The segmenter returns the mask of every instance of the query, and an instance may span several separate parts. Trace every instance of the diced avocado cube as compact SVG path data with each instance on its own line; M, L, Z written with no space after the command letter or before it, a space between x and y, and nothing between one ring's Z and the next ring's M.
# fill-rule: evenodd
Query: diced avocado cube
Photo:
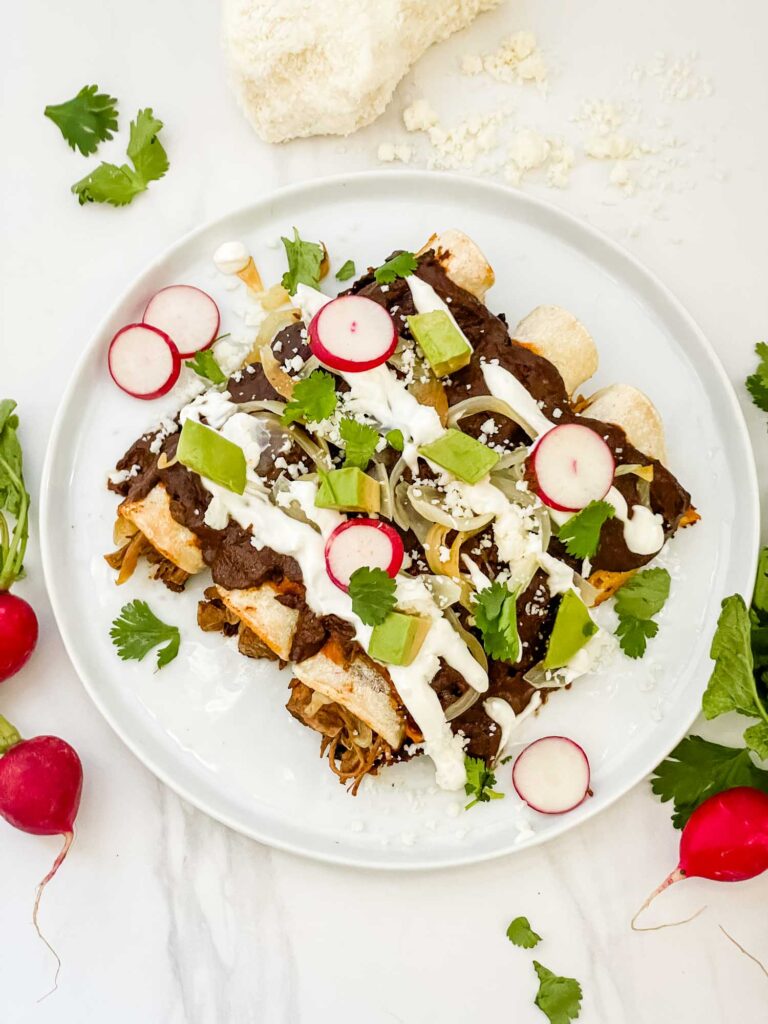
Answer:
M383 622L373 628L368 650L369 655L376 660L393 665L407 666L412 662L418 653L431 626L430 619L398 612L391 612Z
M436 376L441 377L454 372L469 364L472 353L472 348L462 333L444 310L436 310L407 317L408 325L415 339L421 348Z
M330 471L322 474L321 480L315 499L315 507L349 511L379 512L381 496L380 486L378 482L355 466Z
M499 454L465 433L452 428L432 443L419 447L419 453L448 471L461 480L471 484L476 483L489 473L499 460Z
M176 453L179 462L200 475L238 494L243 494L246 483L246 460L241 448L214 430L188 417L183 424Z
M544 669L555 669L563 667L598 631L598 627L590 616L588 610L582 601L574 591L570 590L563 595L556 617L543 664Z

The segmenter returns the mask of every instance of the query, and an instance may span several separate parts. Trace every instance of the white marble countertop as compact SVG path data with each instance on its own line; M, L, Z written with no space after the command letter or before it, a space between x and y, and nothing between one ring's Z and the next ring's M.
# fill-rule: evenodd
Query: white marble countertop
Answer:
M768 76L763 47L768 18L761 0L742 0L731 7L694 1L506 3L466 33L431 52L403 83L384 119L352 138L315 140L270 148L253 136L227 90L218 41L218 6L210 0L136 0L130 6L78 0L65 5L29 0L6 9L0 51L3 141L0 147L0 389L21 405L28 484L35 500L49 427L71 363L112 299L151 258L184 232L281 184L328 173L374 167L380 142L412 142L419 150L413 164L424 164L426 142L404 134L398 117L405 103L426 95L448 123L464 111L510 106L512 122L580 138L570 118L582 98L633 96L643 87L643 118L681 141L656 184L627 199L606 183L609 167L578 158L570 189L530 188L603 229L630 248L668 283L703 326L736 386L755 442L763 481L768 481L765 417L751 407L740 383L752 365L752 347L768 326L768 190L765 185ZM705 902L709 910L683 929L636 935L628 927L634 909L675 863L677 839L667 813L643 783L598 818L549 845L481 866L426 875L394 876L324 866L258 846L183 804L128 752L92 706L68 662L47 605L33 530L24 593L40 616L40 645L28 667L0 690L0 709L26 733L51 731L68 738L84 757L86 782L73 853L45 897L42 919L64 962L59 991L39 1004L50 984L53 963L29 923L34 887L53 859L59 840L29 837L2 825L0 996L3 1022L217 1024L361 1021L372 1024L506 1020L539 1024L531 957L508 943L503 932L512 917L525 913L546 940L537 951L546 965L583 983L585 1024L715 1024L758 1019L766 1004L768 982L757 966L739 955L717 930L720 923L766 961L765 909L768 876L731 887L690 881L669 892L654 920L675 920ZM150 104L164 121L171 166L168 177L126 209L80 208L67 190L90 163L67 150L41 109L72 94L88 80L120 96L123 115ZM456 66L462 53L492 48L505 31L533 28L553 68L547 101L524 88L461 78ZM695 74L712 76L713 95L682 102L657 97L663 75L632 83L629 68L663 50L672 61L696 49ZM725 722L708 735L734 739Z

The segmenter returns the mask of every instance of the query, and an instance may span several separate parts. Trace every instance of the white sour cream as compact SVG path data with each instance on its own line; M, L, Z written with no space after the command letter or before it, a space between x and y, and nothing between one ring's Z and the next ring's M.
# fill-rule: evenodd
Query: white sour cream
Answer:
M520 714L516 714L511 706L505 699L496 697L490 698L484 701L483 707L487 715L501 728L501 737L496 758L500 757L508 744L512 733L516 729L542 705L542 695L536 690L532 696L528 704Z
M542 412L538 403L529 392L517 379L513 374L499 364L486 362L482 364L482 371L485 383L491 395L507 403L531 429L531 437L539 436L550 430L554 425Z
M216 267L223 274L232 275L242 271L247 265L250 259L250 254L244 243L237 241L232 241L221 244L214 253L213 260Z
M664 544L663 517L642 505L634 505L630 517L626 500L616 488L612 487L604 500L613 506L616 518L623 523L624 540L629 550L639 555L649 555L657 553Z

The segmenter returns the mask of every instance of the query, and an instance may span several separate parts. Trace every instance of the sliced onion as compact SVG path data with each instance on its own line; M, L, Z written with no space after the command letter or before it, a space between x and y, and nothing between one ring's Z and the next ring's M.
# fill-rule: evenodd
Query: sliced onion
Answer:
M462 587L458 581L447 576L438 574L430 575L425 574L423 577L439 608L444 611L461 599Z
M265 344L260 351L261 362L266 378L274 389L285 398L291 400L295 382L285 371L276 358L269 344Z
M266 310L275 311L280 309L290 303L290 296L286 289L279 282L267 289L257 293L257 297L262 307Z
M628 464L623 464L616 467L615 472L615 476L619 476L633 474L650 483L654 478L654 465Z
M578 590L582 600L586 607L594 607L597 600L601 592L596 588L587 580L580 575L574 572L573 576L574 582Z
M283 472L273 484L270 495L273 503L290 518L310 526L316 531L320 532L318 526L307 515L295 499L286 504L278 502L277 499L280 494L288 492L292 484L296 481ZM317 479L317 473L310 473L296 479L306 481Z
M373 475L379 483L381 492L381 501L379 513L382 517L391 520L394 518L394 501L390 479L385 466L380 462L375 461L373 465Z
M286 407L285 403L277 400L270 400L256 400L237 404L238 411L247 413L264 412L270 413L278 417L282 417Z
M558 689L563 688L568 685L566 677L558 676L554 670L543 668L543 662L539 662L524 674L523 679L532 686L537 689Z
M536 433L525 420L504 401L492 395L483 395L463 400L449 409L447 425L454 428L460 420L468 416L483 412L497 413L513 421L527 433L529 437L534 437Z
M320 469L330 470L334 468L327 443L324 438L319 437L317 441L305 430L295 422L286 428L297 443Z
M407 497L415 511L424 518L434 523L438 523L458 531L470 531L482 528L494 518L493 513L487 513L465 517L453 516L438 504L433 504L434 501L441 501L440 491L430 486L409 484L407 490ZM417 490L421 493L416 495L413 490Z

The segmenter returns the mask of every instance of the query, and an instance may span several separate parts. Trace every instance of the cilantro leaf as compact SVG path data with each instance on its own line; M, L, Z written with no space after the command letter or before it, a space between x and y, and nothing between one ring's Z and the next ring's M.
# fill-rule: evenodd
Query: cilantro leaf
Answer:
M282 285L288 291L290 295L294 295L298 284L303 283L315 288L319 286L321 265L325 256L325 248L319 243L305 241L300 237L298 230L293 227L294 236L293 240L281 237L286 253L288 264L288 270L282 275Z
M404 439L402 431L398 429L392 429L386 433L385 438L389 446L396 451L402 452L404 448Z
M125 164L120 166L103 162L87 175L74 184L71 190L78 198L80 206L90 202L105 203L118 207L129 204L135 196L147 188L135 171Z
M668 757L657 767L651 780L652 791L664 802L674 801L673 826L683 828L693 811L710 796L738 786L751 786L768 794L768 772L756 767L747 749L729 747L707 741L698 736L689 736L681 741Z
M355 276L356 272L355 262L351 260L347 260L335 274L336 279L343 282L348 280Z
M16 404L12 399L0 400L0 592L9 589L12 583L23 574L23 561L28 538L28 515L30 500L23 478L22 451L17 434L19 420L15 412ZM14 517L15 523L11 529L4 513Z
M465 794L474 798L464 807L467 811L478 803L489 802L493 799L500 799L504 797L503 793L496 791L491 787L496 785L495 773L489 769L483 759L465 755L465 765L467 780L465 784Z
M413 273L418 268L418 262L413 253L402 251L394 256L374 271L374 276L377 283L382 284L392 283L397 278L403 278Z
M654 568L637 572L617 591L615 607L619 618L619 623L615 632L619 639L623 652L632 658L641 658L645 653L648 639L655 637L658 632L658 624L651 618L663 608L669 595L670 579L668 571L662 568Z
M479 592L476 596L473 612L475 623L482 635L483 647L490 658L515 664L519 659L521 651L517 624L516 593L511 592L505 585L495 581L487 588Z
M193 358L185 361L185 366L193 370L201 377L210 381L215 385L226 383L227 378L221 369L210 349L200 351L196 352Z
M157 653L157 669L162 668L177 656L180 643L180 633L178 627L166 624L156 617L145 601L135 600L123 606L119 615L113 622L110 635L120 658L124 660L132 659L141 660L156 646L166 643Z
M345 454L344 467L357 467L364 471L374 454L379 440L379 433L371 426L357 421L349 417L344 417L339 426L340 435L345 444Z
M615 515L615 511L612 505L604 501L592 501L586 507L565 522L558 532L558 537L564 544L569 555L578 558L592 558L597 551L599 545L601 528L606 521Z
M514 919L507 928L506 935L510 942L521 948L528 949L533 948L541 941L541 937L531 929L530 923L526 917L521 916Z
M351 574L348 591L352 601L352 609L366 625L375 626L383 622L395 606L396 602L395 594L396 583L385 571L379 568L360 567Z
M313 371L309 376L295 383L292 399L286 406L282 419L283 424L288 425L301 418L307 422L320 422L331 416L336 408L337 402L334 376L320 369Z
M133 163L133 167L102 162L91 172L73 185L71 190L78 198L80 206L89 202L106 203L115 206L128 205L137 194L146 190L149 183L162 177L169 167L167 154L156 136L164 124L154 117L151 108L139 111L135 121L131 123L127 154Z
M155 117L151 108L138 111L136 120L130 123L130 133L127 154L145 187L151 182L162 177L168 169L169 163L165 150L157 138L159 132L163 127L163 122Z
M581 1008L582 992L581 986L575 979L558 976L534 959L533 964L539 980L539 987L535 1000L535 1004L549 1020L551 1024L568 1024L579 1017Z
M755 405L763 411L768 412L768 344L759 341L754 348L759 358L759 362L755 372L746 378L745 383Z
M78 150L82 155L87 156L95 152L100 142L113 138L113 132L117 130L117 100L105 93L99 93L97 85L86 85L71 99L61 104L45 106L44 115L56 124L71 149Z

